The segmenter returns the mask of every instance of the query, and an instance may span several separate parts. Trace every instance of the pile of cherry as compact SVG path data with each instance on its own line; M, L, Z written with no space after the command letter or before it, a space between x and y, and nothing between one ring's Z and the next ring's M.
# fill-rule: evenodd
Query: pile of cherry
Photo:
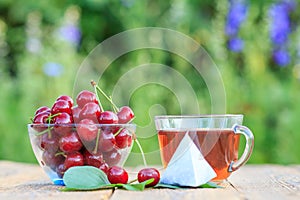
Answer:
M111 99L107 99L112 103L115 112L103 110L102 106L96 94L87 90L83 90L77 95L76 100L77 105L74 105L73 99L65 95L58 97L51 108L44 106L37 109L32 122L32 126L38 136L38 146L43 151L41 164L50 167L59 177L63 177L65 171L74 166L80 166L87 165L97 167L107 174L108 180L112 183L128 183L128 174L125 169L118 167L122 158L123 151L130 151L134 135L131 131L128 124L134 119L134 113L130 107L124 106L119 109L113 103ZM159 181L160 176L158 171L153 168L145 168L140 171L138 175L138 181L141 182L154 177L154 181L149 186L156 185Z

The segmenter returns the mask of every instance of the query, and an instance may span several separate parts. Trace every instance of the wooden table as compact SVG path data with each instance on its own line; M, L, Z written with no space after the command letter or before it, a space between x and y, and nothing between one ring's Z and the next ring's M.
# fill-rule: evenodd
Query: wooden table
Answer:
M91 200L96 199L103 200L110 199L114 200L131 199L153 199L157 200L162 199L189 199L193 200L198 199L221 199L219 200L229 199L300 199L300 165L291 165L287 166L275 165L247 165L231 175L228 183L224 185L224 188L212 189L179 189L175 190L169 189L147 189L141 192L119 190L102 190L83 192L61 192L58 186L53 185L38 165L19 163L7 161L0 161L0 200L21 199L61 199L65 200L74 199L86 199Z

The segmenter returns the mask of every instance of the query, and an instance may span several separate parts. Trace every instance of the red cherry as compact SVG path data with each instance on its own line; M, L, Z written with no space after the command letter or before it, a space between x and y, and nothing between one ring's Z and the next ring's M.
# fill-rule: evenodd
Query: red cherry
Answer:
M83 154L84 158L84 161L85 165L95 166L94 167L100 168L100 166L104 163L103 156L101 153L93 154L86 150L85 150Z
M98 102L95 94L89 91L85 90L81 91L77 96L76 101L79 107L82 108L84 107L84 105L90 102L93 102L98 104Z
M50 131L40 136L40 146L44 151L48 151L52 153L53 153L57 152L59 145L58 141L59 139L57 135L54 131L55 130L48 130Z
M77 130L78 134L82 140L90 142L91 141L95 140L97 136L98 130L98 128L96 124L95 124L93 120L87 119L82 119L77 126Z
M106 175L108 172L109 167L107 163L103 162L100 166L99 169L101 169Z
M160 174L158 170L154 168L146 168L141 170L140 170L138 174L138 182L143 182L152 178L154 178L154 181L151 183L145 186L150 187L154 186L159 182L160 178Z
M128 123L130 121L134 118L134 114L131 108L127 106L123 106L123 108L122 106L117 114L119 123L122 124Z
M55 102L52 107L51 110L52 115L59 113L63 113L64 112L70 114L68 115L72 115L72 106L70 106L69 102L64 100L59 100Z
M72 108L73 119L75 123L79 123L80 121L80 116L81 108L77 106L76 106Z
M103 153L103 157L106 163L110 166L118 165L121 159L121 153L116 149L111 150L113 151Z
M73 100L70 96L64 95L60 96L56 99L56 101L63 100L67 101L69 104L71 108L73 105Z
M105 112L101 112L99 119L98 117L98 122L101 124L114 124L118 123L118 116L114 113L110 111L103 111Z
M46 124L50 123L48 122L49 115L50 117L50 112L41 112L41 113L36 114L33 120L33 124L35 125L31 126L37 131L40 132L45 130L49 127L46 126ZM52 122L52 121L50 122L51 124ZM43 125L44 123L45 125Z
M128 181L128 174L123 168L116 166L112 166L114 167L109 168L107 174L108 179L111 184L115 184L119 183L126 184Z
M129 138L128 136L127 145L129 148L132 144L132 140L133 136L131 135Z
M48 119L50 115L50 112L41 112L34 116L33 123L36 124L48 124Z
M108 152L112 150L116 144L116 142L115 138L113 134L114 133L107 129L105 130L100 133L98 145L98 150L102 152Z
M46 106L41 106L43 107L38 108L35 113L35 115L36 115L43 112L51 112L51 109L50 108Z
M69 153L79 151L82 147L83 145L77 133L73 131L66 134L62 137L60 138L59 142L59 146L62 151L66 153Z
M131 137L132 137L128 130L124 128L115 136L115 138L117 147L121 148L122 149L127 147L131 145L131 140L132 142Z
M100 116L101 111L99 106L98 104L93 102L88 102L90 103L85 104L81 111L79 115L80 117L80 119L90 119L94 121L94 122L98 122L98 120L97 120Z
M72 126L71 125L73 122L73 120L71 116L67 113L61 113L56 116L55 116L53 120L54 122L54 128L55 132L61 135L63 135L71 131L72 130Z
M47 151L44 151L42 155L42 165L45 165L49 167L53 170L55 170L58 165L64 162L64 156L60 155L55 155L55 153Z
M70 167L77 166L83 166L84 164L84 162L83 155L78 152L74 152L67 154L67 156L64 162L64 166L65 170L69 169Z

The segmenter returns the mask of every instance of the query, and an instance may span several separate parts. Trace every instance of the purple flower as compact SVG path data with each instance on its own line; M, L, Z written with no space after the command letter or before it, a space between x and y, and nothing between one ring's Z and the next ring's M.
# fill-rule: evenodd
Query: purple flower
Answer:
M297 4L295 1L296 0L282 0L283 5L288 12L292 12L296 8Z
M230 50L234 52L241 52L244 46L243 40L239 38L232 38L229 40L227 45Z
M241 24L246 18L247 14L248 6L246 2L247 1L239 0L230 0L229 10L226 21L225 31L226 35L230 36L234 36L237 35L238 32Z
M273 5L272 5L269 11L270 21L270 37L272 42L276 45L282 45L287 42L289 34L290 34L291 30L289 15L289 13L284 4L285 3L281 3Z
M81 33L78 27L74 25L64 25L66 26L62 26L59 30L59 36L64 40L71 43L72 44L78 45L80 42L81 37Z
M44 73L48 76L52 77L56 77L61 75L63 71L63 66L61 64L53 62L48 62L44 64L43 69Z
M280 66L283 66L281 67L288 65L290 62L290 56L288 52L289 51L287 51L283 49L278 49L280 50L274 50L273 53L273 58L274 62Z

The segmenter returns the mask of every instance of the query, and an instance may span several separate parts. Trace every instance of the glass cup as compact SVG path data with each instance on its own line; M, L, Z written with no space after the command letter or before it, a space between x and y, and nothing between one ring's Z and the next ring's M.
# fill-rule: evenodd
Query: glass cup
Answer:
M217 176L211 180L217 182L222 181L228 178L232 172L237 170L248 161L252 152L254 144L254 137L251 131L246 127L242 125L243 115L238 114L234 115L230 114L226 114L222 115L208 115L188 116L180 115L176 116L172 115L160 116L155 116L155 123L158 134L161 158L164 168L166 168L182 139L188 134L191 139L205 159L215 172ZM244 151L240 158L238 158L238 154L240 135L242 135L246 138L246 142Z

